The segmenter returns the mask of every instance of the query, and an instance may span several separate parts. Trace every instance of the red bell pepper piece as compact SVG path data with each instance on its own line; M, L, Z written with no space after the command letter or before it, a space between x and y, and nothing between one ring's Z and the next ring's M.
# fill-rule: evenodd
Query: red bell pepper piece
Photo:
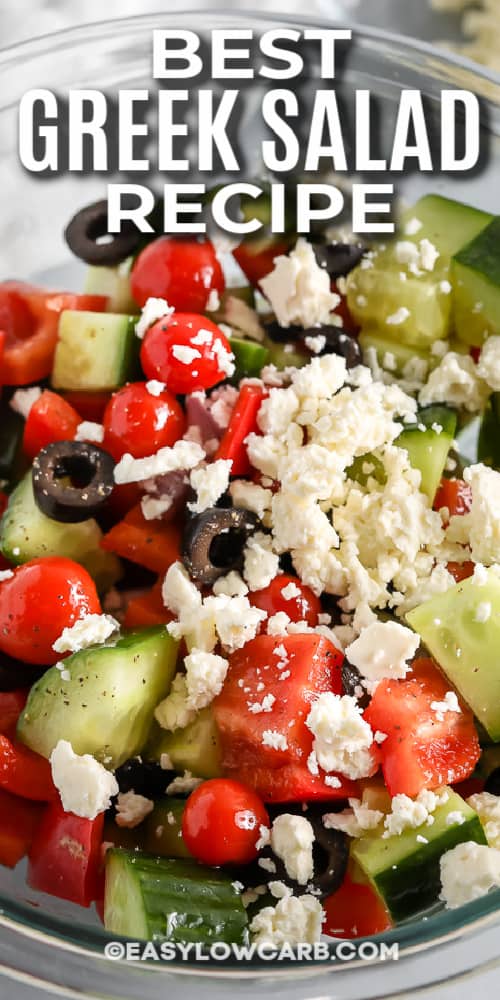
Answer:
M80 414L82 419L98 423L102 422L103 414L110 399L111 393L103 391L99 392L74 391L65 393L64 397L68 403Z
M45 802L56 799L58 795L57 791L52 780L51 768L48 760L18 742L12 741L4 735L0 735L0 787L5 789L24 798Z
M286 254L290 251L290 241L274 239L270 240L268 236L261 239L257 237L242 243L232 251L233 256L249 281L254 286L258 285L259 281L273 270L275 257Z
M123 623L125 628L139 628L168 623L173 620L173 616L163 603L161 592L163 581L160 579L153 588L143 594L132 599L128 604Z
M306 764L291 763L281 767L273 768L266 766L243 765L232 769L226 769L228 775L253 788L265 803L276 803L318 801L332 801L359 796L357 783L339 774L334 775L340 783L339 787L333 787L325 784L325 773L316 776L311 773Z
M21 799L5 791L0 790L0 864L9 867L14 867L29 851L43 814L43 805Z
M387 737L380 747L384 779L391 796L403 793L411 797L417 796L422 789L460 782L470 777L480 756L481 751L472 713L462 701L460 713L446 712L439 718L431 706L433 702L442 702L450 686L431 659L420 658L413 663L413 673L403 680L384 680L380 682L364 715L373 730L385 733Z
M99 814L94 820L85 819L64 811L61 805L54 803L47 807L37 836L30 851L27 881L32 888L87 907L102 895L101 849L103 837L104 813Z
M23 446L24 451L28 458L33 459L41 449L54 442L68 440L73 440L82 418L71 405L59 395L49 390L45 390L31 408L24 427Z
M28 692L25 690L12 690L14 691L0 692L0 734L12 738L15 734L17 721L26 704Z
M63 292L48 292L22 282L9 281L0 284L0 329L5 335L4 347L1 356L0 383L10 385L25 385L47 377L51 371L57 338L59 318L62 311L67 309L99 311L105 309L107 300L105 296L89 295L79 295Z
M433 505L434 509L438 511L446 507L449 511L450 517L456 515L465 515L470 511L472 503L472 491L470 485L463 480L459 479L449 479L443 478L437 491L435 496Z
M337 937L348 939L369 936L389 930L392 926L391 919L380 898L372 887L366 883L357 883L347 874L341 887L334 893L323 901L326 918L323 928L324 933Z
M447 570L453 577L457 583L459 583L473 575L475 567L474 563L470 561L463 562L465 563L451 562L447 563Z
M148 521L143 516L140 504L138 504L102 538L101 544L104 549L145 567L159 574L165 574L171 564L180 559L182 533L178 524Z
M249 384L242 386L228 426L221 440L217 451L213 460L221 459L232 460L231 475L236 476L242 476L249 475L252 471L252 466L248 457L245 440L251 432L258 432L257 415L261 405L267 394L261 387Z

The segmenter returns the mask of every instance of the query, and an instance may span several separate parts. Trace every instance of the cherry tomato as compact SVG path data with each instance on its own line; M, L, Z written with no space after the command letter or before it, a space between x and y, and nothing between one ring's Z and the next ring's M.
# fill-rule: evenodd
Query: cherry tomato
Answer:
M194 857L202 863L217 866L227 864L247 864L257 856L256 844L260 837L259 826L269 827L269 817L261 800L253 790L236 780L219 778L206 781L191 793L187 801L182 820L182 834L186 845Z
M146 334L141 350L141 364L148 379L157 379L163 381L172 393L183 394L202 389L209 389L233 373L234 369L230 344L220 329L211 321L201 315L193 313L175 313L172 318L160 320L151 327Z
M149 297L160 297L166 299L176 310L200 312L205 311L211 291L222 293L225 286L224 275L213 245L209 240L199 241L195 239L177 239L170 236L163 236L147 245L138 256L131 273L131 289L133 297L139 306L143 307Z
M185 418L182 408L175 398L168 390L164 390L157 396L150 393L142 381L124 386L113 395L105 410L103 421L105 430L103 447L118 461L124 453L130 453L135 458L141 458L156 453L160 448L171 445L181 437L185 428Z
M266 611L269 617L279 612L285 612L292 622L304 621L311 627L318 625L318 616L321 612L322 608L320 600L307 585L303 584L297 577L285 574L280 574L266 588L249 594L249 600L252 605ZM286 591L290 587L290 594Z
M13 576L0 584L0 650L13 657L28 663L44 665L54 663L57 658L52 646L65 627L70 627L80 618L88 614L101 614L101 607L94 583L87 571L77 563L69 559L55 556L35 559L13 570Z

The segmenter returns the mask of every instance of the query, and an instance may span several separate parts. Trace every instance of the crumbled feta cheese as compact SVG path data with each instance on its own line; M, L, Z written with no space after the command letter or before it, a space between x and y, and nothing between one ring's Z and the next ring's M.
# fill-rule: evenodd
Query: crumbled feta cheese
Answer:
M229 572L226 576L219 577L214 583L212 588L214 595L222 595L230 597L245 596L248 592L248 588L239 573L233 570Z
M76 652L94 645L102 644L115 632L120 628L119 623L110 615L89 614L77 620L73 626L64 628L60 636L53 644L53 648L57 653Z
M490 619L492 611L492 607L491 602L486 601L478 603L474 617L474 621L478 623L484 624Z
M75 441L90 442L99 444L103 442L104 438L104 428L102 424L90 421L83 421L77 427L74 439Z
M346 647L345 653L350 662L369 680L376 681L386 678L404 678L409 670L408 661L414 657L420 643L420 637L410 629L398 623L389 621L385 622L375 621L363 630L360 635L353 643Z
M306 336L304 339L304 344L312 353L316 354L320 354L324 350L326 343L326 338L323 334L319 334L314 336Z
M402 306L392 314L386 318L387 325L394 325L394 326L403 324L410 316L410 312L407 307Z
M428 838L420 834L419 833L416 837L416 842L424 844L428 844L429 842Z
M257 823L257 819L254 810L239 810L234 815L234 820L235 826L239 829L247 831L251 831L255 829Z
M165 299L150 297L146 302L142 310L141 315L135 326L135 333L139 339L143 339L149 327L159 320L164 318L168 320L174 312L174 308L169 306Z
M262 733L262 743L263 745L275 750L285 751L288 747L288 743L285 735L276 730L267 729Z
M410 236L415 235L421 230L423 223L416 217L412 217L405 225L404 230L405 234Z
M273 821L271 836L271 844L274 854L282 860L285 866L288 876L296 881L301 885L306 885L314 876L313 851L313 846L315 838L313 827L305 817L283 813Z
M3 582L9 579L13 578L14 574L12 570L8 569L4 570L0 570L0 582Z
M305 943L313 943L320 940L322 923L324 918L322 907L318 900L311 895L306 894L299 897L287 895L280 899L274 907L269 906L261 909L254 917L250 926L250 930L255 943L260 944L268 943L276 946L283 944L293 945Z
M428 239L424 238L419 242L420 254L420 266L425 270L431 272L434 270L435 264L440 255L436 248Z
M146 389L149 394L155 397L159 397L166 389L166 383L160 381L155 379L151 379L146 382Z
M160 767L164 770L175 770L173 762L170 756L167 752L163 752L160 756Z
M259 851L263 849L269 845L271 841L271 830L267 827L263 825L260 825L259 830L259 838L257 841L255 846L257 851Z
M437 367L430 373L427 383L420 391L419 398L421 405L428 405L435 402L446 403L451 406L462 407L471 412L481 412L490 392L488 385L479 376L473 359L468 355L463 355L453 352L448 352L442 359Z
M256 514L259 519L263 520L270 509L273 495L270 489L242 480L235 480L230 484L229 491L235 507L241 507Z
M500 336L489 336L482 347L480 356L477 365L477 373L480 378L484 380L491 389L496 392L500 391Z
M60 739L51 754L50 761L53 781L59 792L64 810L78 816L91 820L110 807L112 797L118 794L119 786L113 774L89 754L79 755L75 754L70 742Z
M436 717L438 721L443 722L445 713L455 713L460 714L461 710L455 691L447 691L442 701L432 701L430 705L432 711L436 712Z
M195 720L196 712L188 704L188 694L186 676L180 673L174 677L168 696L162 700L156 708L154 715L160 727L168 731L174 731L178 729L183 729Z
M458 825L462 825L467 820L463 812L459 810L452 810L446 817L446 826Z
M319 695L313 704L305 723L314 735L313 748L320 766L327 772L335 771L353 779L370 776L376 768L370 749L373 742L372 730L363 717L355 698L346 695L342 696L328 692Z
M266 588L279 573L279 556L272 549L272 537L261 532L255 532L248 540L244 552L244 563L243 576L251 592Z
M465 469L464 478L472 487L472 506L469 514L465 516L469 529L469 539L473 561L488 566L500 562L500 473L482 464L475 464Z
M117 800L115 821L118 826L131 829L139 825L152 811L154 807L154 801L131 790L125 793L120 793Z
M391 805L391 812L386 815L384 822L385 831L382 836L386 839L392 836L399 836L404 830L418 828L428 821L430 816L440 804L448 800L448 792L435 793L428 790L423 790L414 800L404 794L399 794L393 797Z
M235 371L234 356L231 352L227 350L222 342L218 339L213 341L212 348L213 355L215 356L219 370L228 378L231 378Z
M272 859L267 857L263 857L258 859L258 864L262 869L266 871L270 874L275 874L277 870L276 864Z
M174 344L171 350L171 355L183 365L190 366L195 359L203 357L202 356L201 352L197 349L184 344Z
M216 646L218 634L221 643L231 652L241 647L256 635L261 623L266 617L266 613L257 608L252 607L245 596L230 597L223 594L208 597L203 600L180 564L174 564L167 573L162 589L163 601L178 617L178 621L169 623L167 627L169 633L179 640L186 636L188 645L211 652Z
M139 482L177 470L189 470L200 464L205 457L205 451L199 444L185 440L179 440L171 447L163 447L153 455L138 459L134 459L130 454L126 453L115 466L114 477L116 484Z
M280 325L286 327L296 323L307 328L328 322L330 314L339 303L341 297L331 292L329 273L318 265L312 245L305 240L300 238L291 254L276 257L273 270L258 283L268 299Z
M165 513L170 510L173 504L173 500L171 496L167 496L155 497L147 495L141 498L141 509L145 520L152 520L160 518Z
M251 714L259 714L265 712L271 712L276 699L272 692L264 696L261 702L248 703L248 709Z
M210 291L205 308L205 311L210 312L216 312L220 307L220 297L218 292L216 288L212 288Z
M201 609L202 597L195 584L191 581L185 568L179 561L169 567L162 586L162 600L166 607L176 615L180 615L185 610L196 613L197 610Z
M301 598L301 591L297 585L292 581L281 590L282 597L287 601L296 598Z
M500 797L487 792L481 792L470 796L467 801L469 805L478 815L486 837L489 846L500 849Z
M210 704L222 689L229 665L228 660L216 654L193 648L189 654L184 660L184 664L186 672L187 698L187 707L198 711Z
M231 460L219 459L207 465L199 467L191 472L190 479L191 486L197 493L197 502L190 502L186 505L192 512L200 513L215 505L217 501L228 488L232 464Z
M440 860L441 892L439 897L445 904L446 908L453 909L479 898L488 893L492 888L500 886L500 850L469 841L460 844L443 854Z
M384 817L383 812L372 809L362 800L354 798L348 800L350 808L338 813L331 813L323 815L323 823L325 828L339 830L352 837L361 837L368 830L373 830L380 824Z
M448 280L444 279L439 283L439 287L441 292L446 295L451 294L452 289L452 285L451 284Z
M34 387L17 389L12 396L9 404L12 410L19 414L26 420L34 403L39 399L42 394L41 387Z
M189 793L199 786L205 779L194 777L190 771L186 770L183 775L177 777L166 787L166 795L174 795L178 793Z

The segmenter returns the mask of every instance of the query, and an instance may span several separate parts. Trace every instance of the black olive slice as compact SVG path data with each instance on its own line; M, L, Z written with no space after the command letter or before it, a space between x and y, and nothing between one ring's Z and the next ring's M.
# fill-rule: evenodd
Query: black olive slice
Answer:
M267 335L274 343L288 343L293 341L302 336L304 332L302 326L292 325L287 327L283 327L276 321L271 321L264 324L264 327Z
M107 200L102 200L85 207L75 214L66 227L64 235L68 246L75 255L90 265L113 266L123 261L138 249L142 235L131 222L124 222L120 233L114 234L108 234L108 219Z
M368 249L362 245L341 243L334 243L327 245L314 245L314 251L318 264L326 269L331 279L335 280L340 277L346 276L359 262Z
M343 693L352 697L356 697L360 708L365 709L370 701L370 697L363 687L362 683L363 677L357 668L349 662L348 658L344 658L341 670L341 674ZM363 695L359 698L360 688L364 691Z
M240 508L220 508L214 507L190 518L185 526L182 554L184 563L194 581L209 587L221 576L232 570L241 568L243 559L243 549L250 534L255 531L260 522L254 513Z
M78 523L93 517L97 514L109 497L114 487L114 461L108 453L98 447L84 442L63 441L51 443L40 451L33 462L32 477L35 501L42 512L52 519L66 523ZM61 480L70 480L68 485Z
M173 778L173 771L163 769L160 764L154 761L144 761L139 757L132 757L116 769L115 776L121 793L132 791L151 799L159 798L165 795L165 791L167 786Z
M485 783L484 790L489 793L500 797L500 768L495 768L488 777Z
M353 337L343 331L342 329L332 325L326 324L324 325L302 330L299 336L302 340L306 337L314 337L320 335L324 336L326 341L325 345L319 354L334 353L344 358L348 369L354 367L362 363L362 354L358 341Z

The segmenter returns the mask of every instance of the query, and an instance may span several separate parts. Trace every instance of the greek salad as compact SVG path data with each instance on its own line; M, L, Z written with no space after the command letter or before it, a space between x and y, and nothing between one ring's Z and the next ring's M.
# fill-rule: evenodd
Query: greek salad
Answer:
M124 232L107 240L105 202L78 211L65 230L69 248L88 265L83 293L49 291L14 279L0 283L0 503L0 863L12 868L26 856L29 887L96 910L109 933L145 940L298 943L375 934L440 907L459 908L500 884L500 219L438 195L427 195L403 213L393 240L368 246L341 229L302 238L293 229L223 246L222 241ZM266 195L241 211L267 213Z

